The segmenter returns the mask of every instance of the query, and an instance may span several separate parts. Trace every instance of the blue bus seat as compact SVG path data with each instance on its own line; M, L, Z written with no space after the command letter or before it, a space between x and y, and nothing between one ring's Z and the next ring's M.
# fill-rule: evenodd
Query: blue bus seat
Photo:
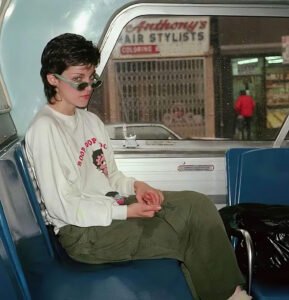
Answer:
M238 189L236 195L236 203L250 202L268 204L280 204L289 205L289 148L267 148L265 149L258 149L246 152L241 155L238 183Z
M237 186L238 171L240 158L241 154L247 151L253 150L255 148L232 148L228 150L227 150L225 154L226 167L227 181L227 203L228 205L232 205L236 204L235 199L236 192Z
M4 300L20 300L24 299L27 300L31 300L30 294L28 288L27 283L22 271L21 265L16 252L13 242L11 238L10 233L7 222L5 218L2 206L0 201L0 298Z
M235 183L235 188L228 189L228 193L231 193L230 198L235 200L230 205L242 203L253 203L289 205L289 148L280 148L248 149L244 151L244 148L237 149L231 149L234 157L230 161L230 169L227 168L227 174L228 182ZM252 289L253 300L282 300L289 299L289 287L282 284L275 283L270 284L256 280L253 275L251 291Z
M32 299L69 299L73 300L86 299L133 300L186 299L192 299L192 296L178 261L173 259L156 259L133 261L109 264L91 265L75 262L70 259L62 259L52 244L41 214L40 207L36 196L31 197L33 184L29 175L20 143L12 148L0 161L0 181L3 185L0 190L0 195L13 240L24 271Z

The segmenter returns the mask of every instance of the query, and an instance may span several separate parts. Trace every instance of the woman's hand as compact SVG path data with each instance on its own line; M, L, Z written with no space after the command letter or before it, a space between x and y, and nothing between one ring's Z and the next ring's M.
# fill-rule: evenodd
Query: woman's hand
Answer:
M144 182L140 181L135 181L134 186L137 202L142 203L149 205L156 205L160 206L164 200L164 196L162 192L159 190L152 187Z
M127 206L127 218L152 218L155 214L157 212L162 208L158 205L148 205L144 203L134 203Z

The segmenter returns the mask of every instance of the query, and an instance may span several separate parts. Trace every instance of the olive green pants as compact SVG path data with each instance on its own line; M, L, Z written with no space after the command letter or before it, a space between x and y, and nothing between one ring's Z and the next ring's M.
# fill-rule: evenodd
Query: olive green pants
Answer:
M60 229L59 236L60 242L70 256L77 261L94 264L140 259L161 258L174 258L182 262L182 268L195 299L210 300L224 300L234 293L235 286L245 284L237 264L233 249L227 236L220 216L212 201L202 194L189 191L181 192L164 192L165 200L161 210L152 218L137 218L113 221L111 225L106 227L96 226L84 228L68 225ZM128 197L127 204L137 201L135 197Z

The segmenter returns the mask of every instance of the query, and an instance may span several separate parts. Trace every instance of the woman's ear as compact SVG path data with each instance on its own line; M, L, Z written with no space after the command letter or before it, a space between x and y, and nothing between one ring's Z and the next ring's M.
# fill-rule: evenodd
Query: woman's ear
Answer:
M46 75L48 83L53 86L57 86L58 80L54 75L50 73L51 74L48 74Z

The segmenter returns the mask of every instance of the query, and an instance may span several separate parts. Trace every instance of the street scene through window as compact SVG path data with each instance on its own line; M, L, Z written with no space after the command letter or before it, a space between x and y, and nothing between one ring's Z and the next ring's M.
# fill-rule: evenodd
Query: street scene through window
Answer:
M216 139L249 140L274 140L289 111L289 22L286 18L258 17L174 16L146 17L135 18L124 27L102 75L103 85L95 91L88 109L98 113L107 124L117 132L111 139L123 139L120 127L127 129L123 124L130 126L130 134L143 139L169 139L176 136L182 139ZM172 134L156 134L158 124ZM146 132L140 137L141 128Z

